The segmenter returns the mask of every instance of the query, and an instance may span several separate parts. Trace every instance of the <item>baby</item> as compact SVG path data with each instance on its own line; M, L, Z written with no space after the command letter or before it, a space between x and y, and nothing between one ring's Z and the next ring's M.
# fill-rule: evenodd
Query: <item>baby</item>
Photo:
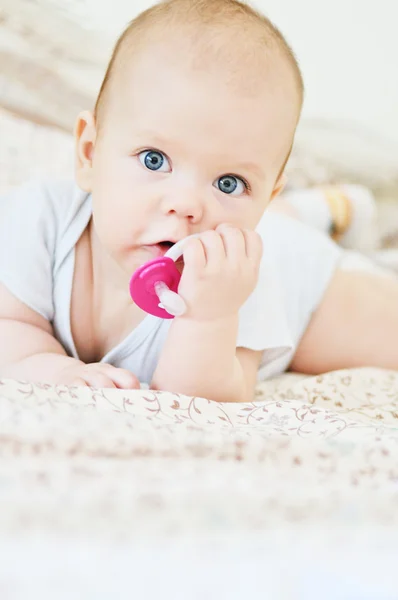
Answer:
M290 153L303 101L303 82L294 55L279 31L263 16L236 0L166 0L136 17L116 44L94 111L80 114L75 128L76 150L76 181L33 182L3 198L0 227L0 376L59 384L132 389L146 381L151 387L222 401L250 401L256 381L292 368L311 373L338 367L372 362L358 341L348 344L348 336L358 331L356 285L364 294L377 276L381 288L397 284L380 274L344 271L344 251L319 232L276 212L263 212L284 186L284 169ZM187 305L187 313L170 321L144 314L129 298L129 281L133 272L147 261L165 254L170 245L192 234L200 234L185 245L179 293ZM381 366L398 365L398 352ZM353 361L356 345L360 352Z

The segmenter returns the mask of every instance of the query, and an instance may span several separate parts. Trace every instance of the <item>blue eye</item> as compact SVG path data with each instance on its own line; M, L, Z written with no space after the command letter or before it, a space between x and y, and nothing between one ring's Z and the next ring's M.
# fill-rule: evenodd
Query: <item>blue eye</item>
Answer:
M240 195L247 191L247 185L243 180L238 177L231 175L225 175L216 180L216 185L220 191L226 194L233 195Z
M169 162L166 156L162 152L154 150L146 150L139 153L139 159L142 165L148 169L154 171L167 172L171 170Z

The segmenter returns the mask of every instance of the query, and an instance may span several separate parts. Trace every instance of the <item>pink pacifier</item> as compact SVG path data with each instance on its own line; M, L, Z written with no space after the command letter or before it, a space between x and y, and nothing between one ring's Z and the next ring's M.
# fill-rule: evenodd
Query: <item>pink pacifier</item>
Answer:
M189 238L185 238L171 247L164 256L152 260L146 263L135 271L130 281L130 295L135 304L148 313L160 318L169 319L182 315L186 310L186 306L184 300L177 294L181 275L175 265L175 261L182 256L184 243Z

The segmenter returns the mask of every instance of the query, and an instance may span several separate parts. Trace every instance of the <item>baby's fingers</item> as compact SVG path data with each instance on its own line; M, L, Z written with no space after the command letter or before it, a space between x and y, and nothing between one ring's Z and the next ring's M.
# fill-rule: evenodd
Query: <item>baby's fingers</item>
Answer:
M229 260L233 265L238 266L239 264L246 255L245 242L245 237L243 231L227 224L222 224L217 227L217 231L221 237L225 248L225 253Z
M73 382L74 385L81 385L75 382L78 380L84 380L86 385L96 389L107 388L113 388L117 387L111 377L110 377L99 369L86 369L88 370L84 373Z
M252 262L259 263L263 253L263 243L260 235L255 231L244 229L242 231L245 239L246 253L247 257L254 261Z
M67 386L80 387L89 387L90 385L84 378L80 377L76 377L67 382L66 383Z
M206 255L204 246L202 242L199 238L193 238L188 241L184 247L183 255L185 267L195 272L199 272L203 270L206 265Z
M140 383L138 379L134 374L129 371L125 369L115 367L107 364L100 365L104 370L104 374L111 379L115 387L122 389L140 389Z

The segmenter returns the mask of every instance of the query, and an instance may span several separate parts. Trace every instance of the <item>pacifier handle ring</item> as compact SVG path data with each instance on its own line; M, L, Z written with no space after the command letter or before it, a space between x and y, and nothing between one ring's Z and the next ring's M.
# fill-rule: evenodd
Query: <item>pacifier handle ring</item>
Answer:
M175 244L166 252L164 256L168 258L170 258L175 262L183 255L184 247L186 243L189 239L197 238L201 234L193 234L189 236L180 241Z

